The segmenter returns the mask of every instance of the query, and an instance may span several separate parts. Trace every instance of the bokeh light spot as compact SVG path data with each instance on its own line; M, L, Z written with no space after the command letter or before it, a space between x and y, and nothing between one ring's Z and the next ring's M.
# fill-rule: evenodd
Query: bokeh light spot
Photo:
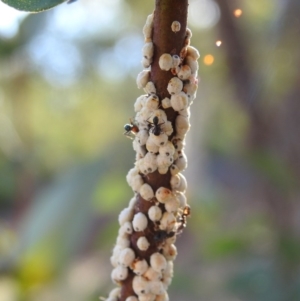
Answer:
M221 40L217 40L219 41L216 41L216 46L219 47L222 45L222 41Z
M210 54L208 54L204 56L203 60L204 64L208 66L213 64L214 60L214 56Z
M211 0L192 0L190 1L189 10L189 18L188 22L194 27L203 29L204 28L210 28L214 26L219 21L220 15L220 10L218 5L215 1Z
M233 13L236 18L239 18L242 14L243 13L241 9L235 9Z

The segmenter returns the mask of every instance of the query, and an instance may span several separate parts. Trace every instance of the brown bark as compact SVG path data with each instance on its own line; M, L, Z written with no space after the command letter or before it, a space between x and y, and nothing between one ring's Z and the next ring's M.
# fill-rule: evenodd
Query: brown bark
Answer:
M164 71L160 69L158 62L160 56L164 53L176 54L179 55L184 43L186 32L188 0L156 0L154 15L154 22L153 35L154 51L153 62L151 66L151 80L155 85L160 101L164 98L170 96L167 90L168 81L174 76L170 71ZM155 238L155 232L156 226L152 221L148 220L148 226L144 233L136 232L131 236L131 248L134 250L137 257L146 259L149 264L150 256L154 253L159 251L158 247L158 243ZM156 171L147 175L143 175L144 182L149 184L153 189L154 193L160 187L165 187L170 189L170 171L163 175ZM127 297L134 294L132 287L133 273L130 269L130 275L122 284L120 301L125 301ZM154 204L154 201L146 201L138 194L134 210L136 212L142 212L147 216L148 209ZM137 241L140 236L146 236L151 246L145 251L141 251L137 246ZM175 131L175 120L177 113L171 108L165 110L169 121L171 121ZM173 21L179 21L181 25L180 31L176 33L172 32L171 25Z

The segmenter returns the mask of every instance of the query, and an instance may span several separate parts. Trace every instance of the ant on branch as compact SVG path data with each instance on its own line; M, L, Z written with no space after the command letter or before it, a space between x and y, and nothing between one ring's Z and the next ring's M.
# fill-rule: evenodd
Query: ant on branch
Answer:
M156 231L154 235L154 239L157 243L160 242L164 241L166 239L174 236L175 234L175 232L173 231L168 233L168 232L163 230L159 230L157 231Z
M152 122L148 121L148 120L150 117L147 119L147 122L149 127L149 131L151 131L155 136L159 136L162 132L161 125L165 123L166 122L159 123L159 120L157 116L155 116L154 118L153 116Z
M180 224L180 225L177 230L180 234L185 227L186 227L187 217L190 217L191 215L191 209L189 205L186 205L183 209L182 214L179 220Z

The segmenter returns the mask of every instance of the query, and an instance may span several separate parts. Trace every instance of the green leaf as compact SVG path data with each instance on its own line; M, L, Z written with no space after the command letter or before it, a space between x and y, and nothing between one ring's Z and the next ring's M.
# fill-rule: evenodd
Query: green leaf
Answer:
M2 0L4 3L18 10L32 12L41 12L49 9L60 4L66 0Z

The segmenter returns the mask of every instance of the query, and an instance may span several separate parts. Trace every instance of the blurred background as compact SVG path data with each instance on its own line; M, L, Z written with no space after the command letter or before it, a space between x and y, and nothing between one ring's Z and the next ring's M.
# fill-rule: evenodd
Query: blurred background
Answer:
M128 203L133 194L126 182L125 175L134 162L134 154L130 140L123 136L123 125L134 115L133 102L143 92L137 89L135 79L141 68L142 28L147 16L154 9L154 1L126 0L80 0L70 5L64 4L40 14L21 13L0 2L0 301L90 301L106 295L112 287L109 258L118 230L117 215ZM192 216L185 231L178 239L178 256L175 263L175 276L169 290L170 300L241 301L300 301L300 70L300 2L296 0L190 0L189 25L193 32L192 43L201 53L199 75L201 79L196 100L192 107L192 126L187 139L188 168L184 173L189 181L188 198L192 208Z

